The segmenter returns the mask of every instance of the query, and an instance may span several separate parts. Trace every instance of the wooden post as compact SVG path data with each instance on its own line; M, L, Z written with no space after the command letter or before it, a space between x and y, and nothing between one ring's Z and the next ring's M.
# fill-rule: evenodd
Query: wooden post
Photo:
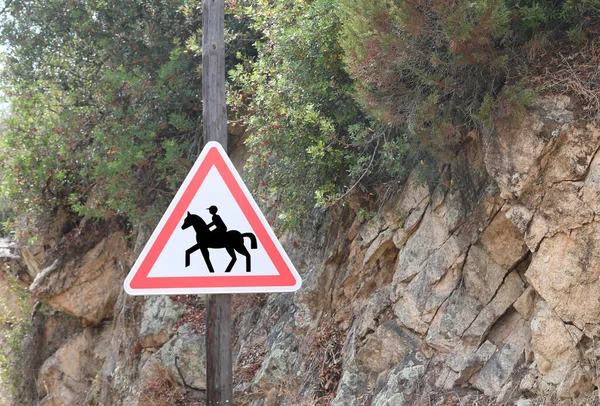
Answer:
M203 0L203 27L202 50L202 83L204 136L206 141L215 141L220 143L227 152L227 121L225 87L225 60L224 37L224 0Z
M224 11L224 0L203 0L202 79L203 119L204 137L206 141L218 141L227 152L227 119L225 89ZM232 380L231 295L226 294L208 295L206 311L207 396L207 405L232 405Z
M207 406L220 405L232 405L232 351L231 328L231 295L227 294L220 294L218 295L209 295L207 304L206 321L207 369Z

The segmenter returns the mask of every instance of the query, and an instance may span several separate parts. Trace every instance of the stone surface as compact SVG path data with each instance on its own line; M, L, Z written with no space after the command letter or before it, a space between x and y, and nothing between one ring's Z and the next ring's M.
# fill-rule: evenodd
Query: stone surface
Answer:
M532 336L531 340L538 371L545 382L558 386L558 394L562 397L570 397L570 393L575 392L580 385L585 384L591 385L592 381L591 374L583 372L580 363L579 349L577 348L581 335L572 332L562 321L555 312L542 302L531 322Z
M403 216L422 206L423 202L427 202L429 198L429 190L426 184L419 180L419 175L418 171L413 171L403 188L401 197L399 200L399 209ZM392 222L397 222L398 219L387 217L389 216L384 216L390 227Z
M508 381L512 378L512 374L516 369L525 359L524 353L527 345L531 338L531 331L528 325L523 322L519 327L512 332L505 345L498 349L475 376L470 381L473 386L479 389L489 396L497 396Z
M581 365L576 365L566 377L556 388L556 393L559 398L568 399L578 398L586 394L592 393L595 388L594 380L592 371L590 367L585 367Z
M12 276L23 283L31 283L37 274L30 270L20 252L17 242L13 236L2 238L0 238L0 267L3 274Z
M523 235L510 219L509 220L503 212L499 212L494 218L487 228L483 232L480 238L481 245L488 254L491 259L507 271L515 267L524 257L527 253L528 249L523 239Z
M422 213L429 200L429 189L424 183L419 181L419 175L417 171L413 171L397 195L388 201L381 210L381 215L387 228L394 231L406 225L410 227L414 226L414 221L408 221L408 219L414 213L419 217L418 213Z
M408 327L418 332L425 333L428 325L438 308L453 291L460 279L460 273L465 257L461 253L461 244L456 238L449 238L444 244L420 265L421 271L407 285L401 284L396 287L395 297L400 298L394 307L394 311L399 320Z
M43 363L39 375L38 389L43 398L41 402L48 405L74 405L83 404L93 380L100 369L105 358L110 338L110 328L87 330L71 339Z
M407 334L398 323L394 321L390 321L379 326L373 334L368 337L356 355L356 361L362 370L366 370L376 374L392 368L397 365L412 348L410 339Z
M507 208L505 212L505 216L515 225L521 234L525 234L533 217L533 213L526 206L519 204L512 205L506 205Z
M394 276L394 285L410 279L422 270L424 261L446 241L449 236L449 232L444 219L437 215L429 208L425 213L417 230L408 240L399 253L399 259L397 269Z
M368 333L373 332L377 329L379 320L383 312L391 306L392 302L390 298L391 288L390 286L386 286L375 292L366 300L358 302L352 306L356 308L356 313L360 313L360 317L356 320L355 327L356 335L361 338L365 337Z
M447 356L447 365L448 373L436 382L436 386L443 388L447 390L451 389L457 385L462 384L469 380L472 375L480 370L483 365L488 361L497 350L497 346L487 341L478 346L461 343Z
M362 382L357 372L345 369L340 379L336 395L331 404L331 406L358 406L357 395L358 389Z
M175 335L147 360L140 373L142 377L140 385L142 389L153 379L162 373L168 373L180 386L192 388L198 390L206 390L206 357L205 336L195 332L188 323L179 329Z
M465 288L460 285L440 308L428 329L426 338L429 345L441 351L447 352L452 350L459 342L463 334L469 327L481 311L484 306L479 299L470 295Z
M548 183L556 183L564 181L570 181L581 180L587 174L590 163L600 144L600 130L590 122L585 125L566 127L561 133L559 137L555 148L548 158L548 162L547 166L544 170L544 181Z
M477 292L482 298L489 298L493 296L502 282L508 270L494 262L486 252L480 245L473 245L469 250L463 272L464 282L467 290L474 293Z
M408 403L411 394L417 387L425 372L426 366L426 358L420 352L413 352L393 369L386 381L385 388L376 395L372 402L372 406L402 406Z
M529 320L533 314L535 309L535 305L537 297L534 288L528 287L519 298L514 302L513 306L524 318Z
M546 238L541 243L538 251L534 254L532 262L526 273L528 281L536 291L558 315L563 321L572 323L582 330L589 324L597 324L600 316L600 302L597 295L600 290L600 261L597 254L600 248L600 224L594 222L573 230L570 235L559 233L552 237Z
M184 309L172 302L168 296L159 295L161 296L149 296L146 300L144 307L140 329L140 342L143 347L157 347L167 342L175 332L175 327L177 320L185 313Z
M586 203L594 212L596 214L600 213L600 154L597 152L589 166L589 170L583 184L580 193L582 201Z
M548 190L538 210L534 216L526 236L527 244L532 251L536 250L541 240L546 237L552 236L559 232L568 232L592 221L594 217L594 211L579 197L579 192L583 184L579 182L564 182L553 186Z
M385 231L381 232L369 246L364 256L363 263L365 265L369 263L369 261L375 261L381 257L387 250L394 249L396 252L395 246L393 242L393 238L394 234L392 230L386 229Z
M55 402L60 400L65 404L83 403L88 387L85 381L85 375L83 371L84 363L84 356L86 348L85 338L80 335L65 345L44 363L40 372L40 381L39 386L42 394L48 394L51 399Z
M427 208L429 204L429 199L424 199L415 209L411 211L403 222L403 226L396 230L393 236L393 242L397 248L401 248L415 231L418 227Z
M256 373L254 380L254 384L262 390L269 390L276 387L286 380L286 377L294 376L296 375L294 366L297 358L298 344L295 338L284 334L280 333L270 347L266 357L260 368Z
M126 266L129 255L123 235L119 233L115 233L108 236L78 258L67 259L64 263L58 260L40 272L30 287L30 291L37 300L48 302L53 308L79 318L84 325L95 325L104 319L112 316L114 304L122 289L121 284L125 276Z
M364 246L369 247L374 240L384 231L388 229L385 220L382 216L376 216L361 225L358 231L358 236L361 241L361 245Z
M469 327L463 334L463 340L467 342L472 342L479 344L485 337L492 326L521 295L524 290L523 283L517 272L515 270L507 276L504 282L500 287L493 298L483 309Z
M520 118L518 124L508 119L500 122L495 133L484 137L485 162L488 172L497 183L500 189L500 196L505 199L517 198L538 179L542 172L541 159L551 151L563 125L571 123L574 115L568 110L569 98L565 96L552 96L540 99L532 111Z

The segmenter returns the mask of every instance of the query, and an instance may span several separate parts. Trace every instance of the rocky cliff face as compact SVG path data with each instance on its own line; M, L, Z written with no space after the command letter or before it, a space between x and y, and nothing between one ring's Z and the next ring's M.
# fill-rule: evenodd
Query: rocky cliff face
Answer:
M404 405L422 401L434 404L456 398L527 403L529 398L548 404L592 396L598 386L597 365L600 355L600 222L600 128L579 119L577 106L566 96L547 96L538 101L533 109L516 121L499 120L494 131L475 137L463 151L451 173L454 182L447 188L430 191L412 176L380 210L367 216L353 204L332 210L303 233L284 235L281 240L306 282L297 294L236 295L234 299L235 403L242 405ZM48 342L58 349L42 362L36 380L40 405L183 405L202 404L205 389L204 302L202 297L130 297L123 293L120 284L152 230L137 228L134 247L128 242L122 229L110 226L101 231L85 224L67 226L58 215L35 247L20 241L20 254L26 266L20 271L29 287L33 298L79 322L58 340L55 332L61 325L55 313L36 316ZM61 245L67 228L70 240L87 236L79 246Z

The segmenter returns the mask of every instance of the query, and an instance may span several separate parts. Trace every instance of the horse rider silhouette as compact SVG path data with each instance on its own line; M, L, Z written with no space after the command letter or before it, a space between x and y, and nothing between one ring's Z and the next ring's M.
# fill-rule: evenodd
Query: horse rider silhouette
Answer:
M216 206L211 206L208 210L213 216L213 222L208 225L205 222L199 215L191 214L188 210L187 215L181 228L185 230L189 227L193 227L196 233L196 244L185 251L185 265L187 268L190 264L190 257L193 252L200 250L208 267L209 272L213 273L214 271L210 258L208 248L225 248L232 258L225 271L226 273L231 271L237 259L236 252L246 257L246 272L251 272L251 255L244 245L244 237L249 238L251 243L251 249L257 249L257 241L256 236L252 233L241 233L236 230L227 231L227 228L221 218L216 214L218 210ZM210 226L216 226L215 231L210 231Z

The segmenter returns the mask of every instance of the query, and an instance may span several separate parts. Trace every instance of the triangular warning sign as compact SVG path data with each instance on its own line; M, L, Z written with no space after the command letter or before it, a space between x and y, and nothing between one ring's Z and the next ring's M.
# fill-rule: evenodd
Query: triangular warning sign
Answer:
M205 147L154 231L124 282L125 291L132 295L273 292L294 292L301 286L301 279L221 145L210 141Z

